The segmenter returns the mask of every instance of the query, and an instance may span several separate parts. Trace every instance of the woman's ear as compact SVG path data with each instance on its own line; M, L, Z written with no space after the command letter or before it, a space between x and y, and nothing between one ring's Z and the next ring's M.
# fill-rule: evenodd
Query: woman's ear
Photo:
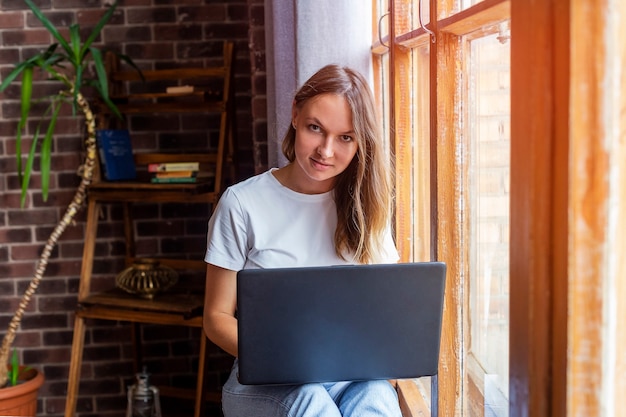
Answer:
M292 112L291 123L293 128L296 129L297 124L298 110L295 105L295 101L294 104L292 107Z

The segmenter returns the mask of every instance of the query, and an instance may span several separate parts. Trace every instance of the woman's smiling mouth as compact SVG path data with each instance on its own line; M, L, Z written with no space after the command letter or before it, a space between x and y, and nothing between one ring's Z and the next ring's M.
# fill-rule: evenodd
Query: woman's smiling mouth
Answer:
M325 163L315 159L311 158L312 163L315 169L325 170L331 168L332 166L331 164Z

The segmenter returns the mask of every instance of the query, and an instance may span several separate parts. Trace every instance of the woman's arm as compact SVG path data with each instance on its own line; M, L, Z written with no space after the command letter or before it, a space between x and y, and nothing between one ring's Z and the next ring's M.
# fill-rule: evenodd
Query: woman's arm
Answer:
M238 353L237 318L235 318L236 302L236 271L229 270L215 266L211 264L207 264L203 325L205 333L210 340L225 351L236 357Z

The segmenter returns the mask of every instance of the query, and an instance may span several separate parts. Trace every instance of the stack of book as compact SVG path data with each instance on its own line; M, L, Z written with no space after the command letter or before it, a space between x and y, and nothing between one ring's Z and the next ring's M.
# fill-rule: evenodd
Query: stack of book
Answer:
M194 183L198 180L199 164L198 162L171 162L169 163L154 163L148 165L148 171L152 174L151 179L151 183Z

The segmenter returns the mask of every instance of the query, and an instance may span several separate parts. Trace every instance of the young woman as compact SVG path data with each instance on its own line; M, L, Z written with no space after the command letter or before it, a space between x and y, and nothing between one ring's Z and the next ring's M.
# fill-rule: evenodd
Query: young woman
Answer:
M240 269L368 263L391 263L399 261L390 230L390 212L392 196L391 168L383 144L375 103L367 82L360 74L348 68L330 65L322 68L305 83L295 95L292 110L292 122L284 139L282 149L289 163L280 169L275 168L228 188L221 198L209 222L207 249L205 259L207 263L204 328L209 340L237 358L236 273ZM387 381L343 382L286 386L246 386L238 383L236 359L230 377L223 388L222 403L225 417L269 417L400 416L396 392Z

